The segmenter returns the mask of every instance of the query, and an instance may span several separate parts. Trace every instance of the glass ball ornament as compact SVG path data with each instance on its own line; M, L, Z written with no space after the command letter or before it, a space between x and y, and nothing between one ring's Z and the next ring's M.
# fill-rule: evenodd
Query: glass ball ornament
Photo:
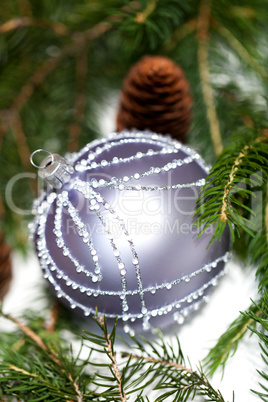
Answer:
M108 320L118 316L118 323L126 332L147 330L153 327L165 327L176 321L181 324L187 315L198 308L225 272L225 264L229 258L230 234L227 227L220 241L216 241L208 247L213 231L212 226L197 240L198 230L193 224L197 198L209 169L196 151L168 137L149 132L124 131L95 141L85 146L80 152L67 155L65 159L50 154L39 170L42 178L49 176L47 190L34 203L35 218L30 228L44 276L64 304L86 316L95 315L97 307L98 315L105 315Z

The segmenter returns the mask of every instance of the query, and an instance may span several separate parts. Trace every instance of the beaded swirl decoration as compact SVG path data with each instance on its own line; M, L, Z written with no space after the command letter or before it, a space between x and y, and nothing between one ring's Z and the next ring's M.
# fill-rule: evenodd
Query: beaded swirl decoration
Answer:
M198 239L193 217L200 188L204 183L209 169L196 151L168 137L149 132L124 131L95 141L87 145L79 152L66 156L69 172L57 188L51 186L34 204L33 211L36 216L30 227L43 273L62 302L87 316L94 315L97 307L99 315L105 315L108 320L118 316L118 323L127 332L147 330L153 327L164 327L176 321L181 324L187 315L199 307L225 271L225 264L229 258L230 232L226 229L220 242L215 242L207 248L213 232L210 228Z

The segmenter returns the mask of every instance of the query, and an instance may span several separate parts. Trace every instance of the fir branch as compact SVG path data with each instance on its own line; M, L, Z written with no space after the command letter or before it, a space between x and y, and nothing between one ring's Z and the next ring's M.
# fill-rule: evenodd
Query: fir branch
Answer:
M60 49L60 51L58 55L51 57L43 62L41 65L34 73L27 82L22 88L18 95L14 99L13 103L9 109L14 113L17 114L20 110L30 98L33 93L35 88L43 83L49 73L55 69L62 60L62 59L71 54L79 52L82 52L87 43L94 40L105 33L113 27L112 22L106 22L102 21L92 27L82 32L76 32L71 35L70 39L73 41L69 44ZM110 21L113 21L117 15L111 15L109 18Z
M9 127L10 126L14 125L17 130L16 131L23 146L21 153L21 156L24 166L29 166L30 153L26 145L25 135L23 135L23 130L18 116L21 109L29 100L33 94L36 87L41 85L47 77L62 61L67 55L74 53L81 52L88 41L91 41L103 34L112 27L112 24L104 22L100 22L93 27L78 35L78 34L72 36L73 42L69 45L64 46L56 57L51 57L43 62L24 85L19 93L15 98L9 109L8 118L8 125L5 120L0 126L1 142L4 137ZM19 152L22 149L18 146Z
M43 62L37 69L21 89L17 96L15 98L10 108L11 112L17 115L22 107L25 105L33 94L36 87L42 84L50 72L54 70L62 60L65 55L66 48L64 52L63 50L57 57L51 57Z
M79 402L83 402L83 396L76 381L73 378L71 373L69 372L66 373L66 366L65 368L55 352L51 349L49 349L42 339L42 338L26 325L21 322L21 321L9 314L4 314L1 310L0 313L4 318L8 319L17 325L26 335L28 337L40 348L48 354L48 355L54 363L56 363L62 372L67 374L67 376L70 382L73 386L77 396L77 401ZM23 370L20 371L23 372Z
M213 143L215 155L219 155L223 149L222 141L220 131L220 127L218 119L215 105L214 101L213 92L210 81L210 75L208 58L209 42L210 12L211 14L211 0L203 0L200 2L200 6L199 15L197 21L198 56L199 70L200 71L201 83L204 101L206 106L208 121L209 121L211 138Z
M250 259L251 264L257 267L256 275L256 279L259 281L258 285L260 294L265 294L268 289L268 254L267 239L267 235L266 228L263 228L263 230L256 234L256 236L251 240L247 246L247 252Z
M266 236L267 244L268 242L268 183L267 181L266 188L266 198L265 215L265 224Z
M240 229L252 236L254 233L255 228L249 221L248 217L254 214L249 203L250 197L254 197L254 192L256 188L261 188L266 184L268 169L267 161L268 155L268 145L266 136L261 133L257 130L247 127L225 148L222 154L217 160L210 173L207 178L207 182L201 192L196 213L198 217L195 223L196 226L201 228L200 237L211 224L215 229L211 241L221 237L226 225L226 223L229 227L234 241L234 229L239 233Z
M208 369L209 375L213 375L218 368L222 367L223 372L227 361L229 357L234 355L241 340L248 333L248 329L255 324L255 320L249 317L249 313L253 313L257 316L261 315L262 312L254 302L249 308L246 313L241 314L238 318L231 323L229 327L225 332L218 340L214 347L210 349L210 350L204 361L206 369Z
M0 111L0 148L1 150L2 143L7 131L7 113L5 113L2 111Z
M11 115L11 120L10 125L11 123L12 132L14 136L18 152L23 166L25 171L29 170L31 168L30 159L31 153L28 145L26 136L24 132L21 120L19 116L20 115L13 115L12 117ZM29 180L30 189L31 189L34 198L37 196L37 190L35 184L32 180Z
M34 73L22 88L18 95L14 99L13 103L9 109L17 115L20 110L31 97L36 87L41 85L49 74L59 65L63 58L69 55L74 53L81 52L86 44L100 36L112 28L112 24L105 22L101 22L92 27L85 31L80 33L76 33L72 35L72 43L67 45L61 49L58 55L51 57L43 62L37 69Z
M187 372L191 374L195 373L190 369L183 365L173 361L169 361L161 359L157 359L149 356L142 356L133 354L123 353L123 357L129 357L132 359L143 360L147 362L152 363L160 364L164 366L167 366L175 368L178 370L186 371Z
M178 44L181 40L195 31L197 26L197 22L196 19L190 19L192 20L186 22L181 26L176 29L168 40L164 43L163 47L163 51L167 53L171 52Z
M18 8L19 8L20 14L30 16L32 16L31 4L30 4L29 0L17 0Z
M33 331L31 329L16 318L9 314L4 314L1 310L0 314L3 315L1 316L11 321L17 325L21 330L22 331L30 338L42 349L47 352L49 352L49 351L41 338ZM58 363L57 357L56 355L52 357L52 354L51 356L55 362L54 357L57 361L56 362Z
M37 377L35 378L39 377L34 373L31 373L25 370L15 366L15 365L10 364L9 367L10 369L15 371L19 373L21 373L27 376L32 377Z
M116 324L115 322L114 330L111 335L108 333L106 321L105 317L101 316L97 318L97 322L99 325L103 333L107 348L107 353L110 358L112 363L111 368L113 372L118 385L118 389L120 396L122 402L126 402L127 398L123 387L122 377L119 368L116 358L116 355L114 351L114 347L115 333Z
M5 211L5 209L1 195L0 193L0 220L3 219Z
M222 201L223 199L221 210L221 215L220 219L222 222L226 222L228 218L228 213L227 213L229 197L229 194L232 188L234 182L235 176L240 164L241 164L242 160L245 156L249 147L248 145L245 145L238 155L234 162L230 172L228 180L224 187L224 191Z
M145 22L153 11L154 11L157 5L157 0L150 0L147 5L145 9L142 11L137 13L137 14L135 18L135 22L136 22L139 24L144 24Z
M87 54L84 50L76 55L76 94L74 102L74 121L70 127L69 140L69 144L68 148L69 152L73 152L78 150L79 144L79 137L81 133L81 125L83 117L84 117L86 101L86 94L85 90L86 86L86 80L88 68L87 58Z
M249 311L243 314L249 319L259 325L257 326L250 327L251 332L258 336L260 342L260 346L262 359L267 369L268 365L268 335L267 337L268 329L268 293L266 292L263 297L261 301L255 305L256 309L262 313L258 314L253 311ZM252 392L260 397L263 401L268 402L268 388L262 384L260 384L263 391L262 392L258 391L252 390ZM265 380L267 385L268 380L267 372L263 371L257 370L261 377Z
M219 33L227 40L230 45L245 62L250 66L262 77L266 79L268 78L268 73L265 68L261 66L258 62L248 51L236 38L232 33L232 32L218 22L213 20L213 24L216 28Z
M84 338L91 343L90 350L99 353L94 359L86 359L80 369L75 367L78 362L78 358L68 363L64 360L64 354L60 353L57 357L55 352L48 347L40 336L25 324L10 315L1 314L16 324L26 335L25 341L21 338L16 346L14 342L14 335L8 334L9 341L5 340L5 334L1 334L1 341L4 339L0 363L0 383L7 394L27 400L34 400L32 396L55 401L64 400L69 401L75 399L79 401L93 400L104 401L127 401L130 395L134 393L138 394L135 400L144 401L143 395L156 390L159 396L154 401L164 401L167 396L174 396L174 400L185 402L196 395L203 395L208 400L216 402L224 402L222 394L211 385L201 368L194 370L190 367L186 367L179 341L177 337L177 344L170 344L160 336L160 337L151 341L143 337L131 338L131 345L127 344L128 351L119 365L117 360L115 348L116 330L116 322L110 334L108 331L105 317L97 317L96 322L101 330L102 334L84 332ZM84 392L80 391L78 382L72 381L73 377L69 372L80 373L82 368L89 364L100 369L84 388ZM100 393L90 388L95 385L106 389ZM107 365L100 357L104 353L108 359ZM128 349L136 349L139 353L131 355ZM68 378L72 391L63 383ZM112 376L105 374L105 368ZM72 394L74 388L76 393L75 398ZM29 339L33 340L33 344L29 343ZM45 353L37 354L38 350ZM80 375L79 380L81 385Z
M20 28L32 26L48 29L48 28L52 30L55 34L62 36L65 36L69 34L69 31L67 27L62 23L56 23L51 21L34 19L29 17L17 17L19 18L14 18L0 25L0 35Z
M224 399L220 391L214 389L204 373L201 366L196 371L191 368L186 367L180 344L178 338L176 340L176 345L170 344L160 336L159 339L150 341L140 336L141 343L138 338L130 338L137 344L131 347L137 349L140 354L134 354L127 352L122 355L132 360L137 360L145 371L147 367L147 378L150 373L153 378L138 388L144 391L144 387L156 381L155 390L163 391L159 397L154 400L159 402L164 400L169 396L173 396L174 399L182 402L189 400L191 396L200 395L207 397L211 401L223 402Z
M11 127L14 134L15 140L22 164L26 172L30 167L30 157L31 153L29 148L28 146L27 139L22 126L22 123L18 115L16 116L12 116L11 119Z
M49 319L46 321L45 326L45 330L49 333L53 333L55 330L59 313L59 302L56 300L52 305L50 312Z

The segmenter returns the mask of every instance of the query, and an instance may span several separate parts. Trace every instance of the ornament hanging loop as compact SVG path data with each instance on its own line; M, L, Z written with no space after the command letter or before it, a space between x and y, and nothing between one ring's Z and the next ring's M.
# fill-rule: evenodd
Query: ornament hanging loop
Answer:
M39 169L43 169L46 168L46 165L43 165L44 159L40 165L38 165L34 162L33 157L38 153L43 152L48 153L51 158L51 162L54 162L54 157L52 153L44 149L38 149L36 150L31 154L30 161L33 166Z
M42 149L38 149L32 153L30 159L31 163L34 167L38 168L38 173L39 177L52 187L58 189L62 187L62 185L70 180L70 176L74 171L74 169L64 158L57 154L53 154L46 150ZM38 166L33 160L33 156L40 152L45 152L49 154Z

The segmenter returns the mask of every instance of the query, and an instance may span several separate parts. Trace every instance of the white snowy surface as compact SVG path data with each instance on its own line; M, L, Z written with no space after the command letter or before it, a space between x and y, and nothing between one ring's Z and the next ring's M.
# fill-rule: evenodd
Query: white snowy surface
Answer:
M254 269L242 267L240 263L232 260L228 263L229 271L219 283L210 297L209 303L204 306L195 316L186 323L177 327L177 330L184 354L189 357L193 368L201 361L218 338L226 329L233 319L239 315L239 311L245 310L250 304L250 298L256 299L257 292ZM253 334L252 338L247 336L241 343L235 355L228 361L223 378L221 370L210 379L213 386L220 389L226 401L232 401L232 392L235 391L235 402L252 402L260 400L249 389L261 390L258 384L261 378L255 369L265 370L260 356L257 336ZM14 278L9 292L4 301L4 311L17 316L26 308L34 308L38 310L42 308L44 302L41 299L38 303L38 297L43 281L40 267L36 257L33 253L25 260L19 255L13 255ZM6 320L0 318L0 331L8 325ZM172 334L165 334L166 340L172 340Z

